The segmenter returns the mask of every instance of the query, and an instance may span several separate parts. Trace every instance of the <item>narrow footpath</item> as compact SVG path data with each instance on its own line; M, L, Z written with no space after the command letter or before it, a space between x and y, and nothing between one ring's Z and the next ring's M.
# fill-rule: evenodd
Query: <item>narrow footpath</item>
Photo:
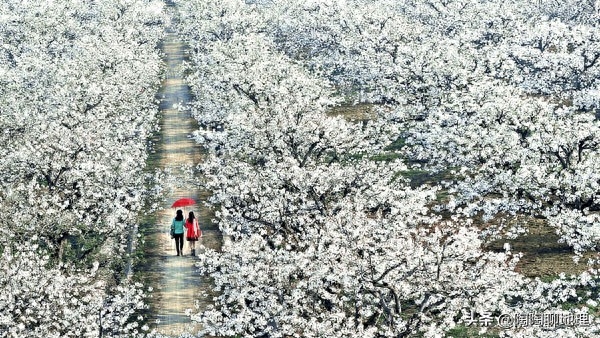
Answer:
M197 184L188 184L175 190L167 200L162 210L158 211L154 218L155 222L147 232L147 242L154 244L145 249L145 256L152 264L146 272L155 283L150 302L150 328L165 336L178 337L185 333L196 334L201 328L198 324L191 321L189 314L194 314L204 309L211 298L211 285L209 279L200 275L194 264L198 258L190 256L187 240L184 244L184 257L176 256L175 245L169 234L170 225L176 210L170 207L173 202L179 198L188 197L195 199L198 204L188 207L182 208L186 217L191 210L196 214L204 236L196 245L196 252L202 252L202 246L209 247L217 250L221 248L222 237L218 229L210 223L213 215L203 204L210 193L199 189ZM189 170L202 161L203 151L189 136L197 127L197 123L188 113L178 108L187 104L190 99L189 89L182 78L185 45L178 37L174 29L169 29L162 45L168 72L159 94L161 111L161 137L157 147L160 168L170 170L179 182L199 182L197 178L193 177L193 170ZM176 10L170 7L171 13Z

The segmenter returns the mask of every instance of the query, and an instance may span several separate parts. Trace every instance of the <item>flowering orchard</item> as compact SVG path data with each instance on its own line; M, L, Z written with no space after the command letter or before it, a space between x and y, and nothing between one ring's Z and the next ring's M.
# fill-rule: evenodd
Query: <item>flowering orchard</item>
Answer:
M439 0L175 0L169 13L161 1L143 0L43 2L4 0L0 8L0 337L47 337L148 336L144 318L139 317L148 288L122 277L128 261L126 246L137 219L154 197L153 178L143 174L151 136L158 126L156 95L164 69L158 47L173 13L173 26L191 47L185 70L194 98L187 107L200 126L193 136L208 152L200 167L220 229L229 239L220 251L206 250L200 255L199 268L210 277L218 294L209 308L194 310L190 318L201 323L205 334L228 337L413 337L472 336L525 337L598 337L598 262L588 260L600 239L600 87L600 19L597 1ZM505 243L503 250L486 250L492 240L508 240L528 230L515 219L539 219L572 251L583 272L546 279L528 277L518 268L521 255ZM371 116L352 120L330 112L355 104L371 107ZM445 177L417 184L411 172Z
M161 61L156 47L164 32L163 4L155 1L131 0L102 2L86 1L7 1L0 3L0 337L95 337L115 331L133 336L140 328L132 314L143 306L142 287L123 279L128 234L145 202L144 168L148 138L157 126L156 92L160 83Z
M180 19L177 24L191 47L188 81L196 98L189 107L201 126L195 137L210 153L201 166L221 230L231 238L220 252L206 251L198 266L213 278L219 294L213 307L194 315L209 334L220 336L269 337L365 337L452 336L468 327L471 312L490 314L490 319L517 312L570 314L579 317L595 313L598 299L595 261L582 275L559 276L552 281L528 278L514 269L521 255L506 245L501 253L482 249L491 239L517 232L510 220L518 216L538 217L579 255L595 249L600 235L598 194L599 184L598 128L600 53L597 9L593 1L574 2L536 1L347 1L305 0L297 1L177 0ZM593 316L581 326L514 325L500 328L480 327L493 335L511 337L597 336L599 328ZM375 109L375 117L354 122L328 113L333 106L370 103ZM411 170L446 173L444 180L416 186L406 177Z

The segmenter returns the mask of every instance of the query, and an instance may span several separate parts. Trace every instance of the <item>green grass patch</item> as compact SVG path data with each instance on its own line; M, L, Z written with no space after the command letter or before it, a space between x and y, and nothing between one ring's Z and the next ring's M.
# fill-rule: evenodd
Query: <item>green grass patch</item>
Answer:
M426 170L418 169L407 169L409 170L400 171L399 175L410 180L410 185L414 188L427 184L436 185L441 181L453 178L449 170L433 173ZM438 195L441 197L447 197L448 195L445 191L441 191ZM445 199L440 199L441 201Z
M405 147L406 143L406 139L403 137L398 137L397 139L384 148L384 150L389 151L398 151Z
M393 161L402 157L400 154L396 153L382 153L380 154L374 155L369 157L370 160L375 161L387 161L385 162Z
M457 338L476 338L474 337L483 338L495 338L499 337L499 334L493 332L493 330L490 330L491 332L480 334L479 335L480 327L476 326L457 325L457 326L451 329L447 332L448 337Z
M511 252L522 252L523 256L516 268L527 277L538 277L544 281L551 281L557 278L560 273L564 273L568 276L580 273L588 269L587 262L589 258L594 258L598 255L592 251L584 254L579 263L574 263L573 258L574 254L571 247L564 243L559 243L560 238L553 228L548 225L545 219L521 215L517 215L507 220L507 227L511 227L515 224L519 224L527 229L529 232L514 239L500 239L492 241L485 246L487 250L502 252L504 243L509 243L511 247ZM476 225L482 229L497 222L505 215L499 215L497 218L485 223L476 218Z
M155 267L158 266L160 257L157 255L147 255L152 249L160 246L157 236L152 236L153 226L158 220L156 215L154 213L141 216L138 229L139 236L135 250L132 254L133 258L132 268L133 270L132 281L141 283L147 291L150 286L156 291L161 281L160 274L155 271ZM140 325L150 325L154 324L150 322L153 311L152 306L153 302L152 298L145 301L148 306L146 309L136 311L134 317L140 315L144 318Z

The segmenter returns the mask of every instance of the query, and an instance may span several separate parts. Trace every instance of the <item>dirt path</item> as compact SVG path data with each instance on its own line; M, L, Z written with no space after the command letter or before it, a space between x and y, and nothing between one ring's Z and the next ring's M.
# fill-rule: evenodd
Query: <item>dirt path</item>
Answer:
M220 248L222 239L220 232L209 222L213 214L202 204L209 194L191 184L187 187L176 189L166 202L163 209L154 216L155 222L147 232L147 242L152 244L147 246L145 255L150 264L146 273L152 276L154 290L150 304L150 327L161 334L176 337L184 333L196 333L201 328L196 324L192 323L188 314L197 312L206 306L210 297L202 294L210 291L210 281L200 275L194 265L197 258L191 256L187 241L184 244L184 257L177 257L174 242L169 235L170 225L176 211L169 206L176 200L183 197L190 197L198 201L197 205L184 208L186 218L189 211L194 211L199 220L204 236L197 245L197 251L201 251L202 245L216 249ZM171 30L165 40L162 47L167 65L167 77L163 84L160 92L162 117L161 122L161 137L157 147L160 168L170 170L181 182L196 181L191 170L181 170L186 166L190 168L202 161L202 150L189 136L197 127L196 121L190 117L188 113L176 109L177 105L187 103L190 99L189 90L182 79L181 70L185 46Z

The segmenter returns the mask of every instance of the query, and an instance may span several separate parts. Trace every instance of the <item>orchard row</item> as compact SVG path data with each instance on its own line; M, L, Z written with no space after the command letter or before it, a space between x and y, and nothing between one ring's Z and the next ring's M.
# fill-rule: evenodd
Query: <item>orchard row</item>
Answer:
M155 98L160 82L162 65L157 46L163 35L165 19L162 2L135 0L100 2L91 1L41 2L7 0L0 4L0 323L0 337L77 337L107 335L113 330L133 335L142 330L131 315L143 305L141 287L122 279L128 254L125 249L129 235L145 202L145 176L143 172L147 156L147 142L157 127L158 110Z
M518 310L536 312L586 311L597 303L595 270L549 282L526 278L514 270L520 255L507 246L500 254L482 250L492 234L518 233L520 229L505 226L516 214L541 218L579 253L594 248L598 238L598 101L599 43L598 19L594 2L456 1L280 1L177 1L181 18L178 27L191 46L188 81L196 98L190 109L201 126L195 138L211 153L202 166L217 214L217 223L232 240L219 252L208 251L201 259L201 269L212 276L220 293L213 308L198 314L208 333L216 336L281 337L400 337L418 335L437 337L464 329L470 312L500 314ZM562 328L520 327L494 333L514 337L595 336L598 326ZM329 113L336 105L370 104L376 113L373 118L354 122ZM445 172L446 181L413 186L404 178L409 171ZM493 220L484 230L473 225L473 218Z

